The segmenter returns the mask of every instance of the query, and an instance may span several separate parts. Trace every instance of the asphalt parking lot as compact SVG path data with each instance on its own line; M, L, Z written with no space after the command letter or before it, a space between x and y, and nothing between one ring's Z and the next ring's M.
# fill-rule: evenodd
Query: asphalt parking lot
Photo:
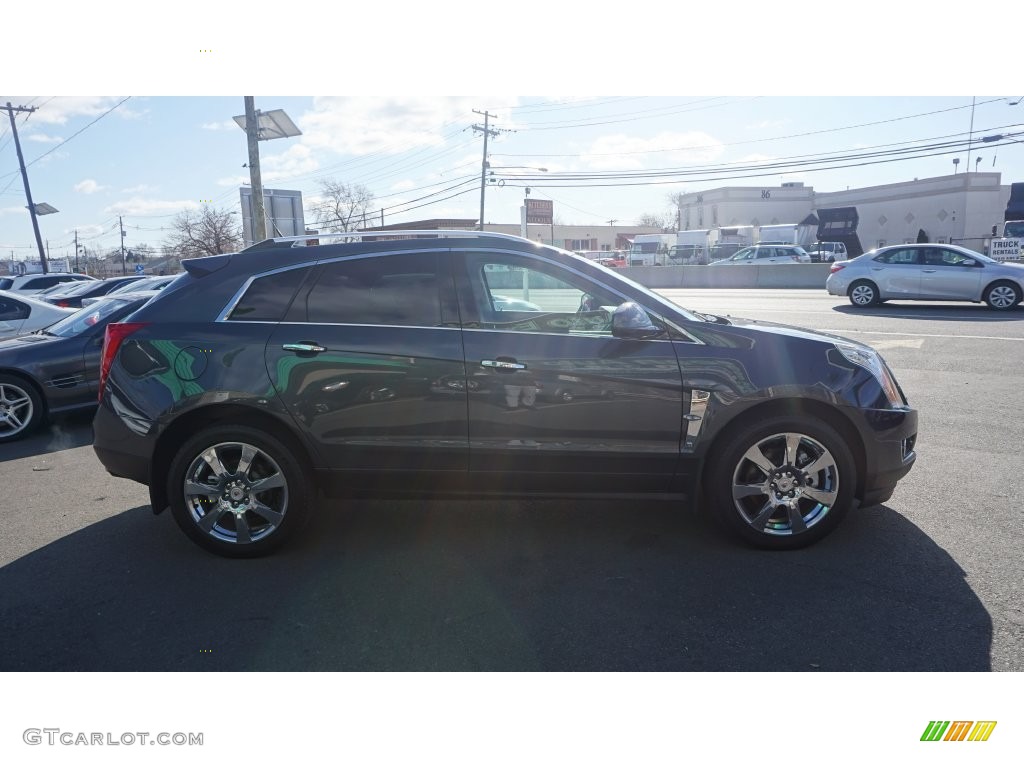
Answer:
M722 536L700 516L665 502L367 501L323 504L309 526L279 555L255 561L230 561L211 556L189 542L167 515L152 516L145 487L107 476L92 452L88 418L66 420L27 440L0 447L3 535L0 549L0 670L1024 670L1024 534L1024 426L1020 417L1024 377L1024 308L1003 314L970 304L891 303L863 311L818 290L678 290L661 292L691 309L829 330L869 343L881 351L920 415L919 462L888 503L852 514L832 536L808 550L786 553L756 552Z

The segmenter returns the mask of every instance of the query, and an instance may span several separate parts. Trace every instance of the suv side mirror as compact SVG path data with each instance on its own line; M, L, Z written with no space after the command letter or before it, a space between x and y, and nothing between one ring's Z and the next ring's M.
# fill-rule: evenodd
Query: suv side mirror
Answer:
M662 335L664 330L655 325L645 310L635 302L626 302L616 307L612 315L612 335L617 338L636 339L645 339L654 338Z

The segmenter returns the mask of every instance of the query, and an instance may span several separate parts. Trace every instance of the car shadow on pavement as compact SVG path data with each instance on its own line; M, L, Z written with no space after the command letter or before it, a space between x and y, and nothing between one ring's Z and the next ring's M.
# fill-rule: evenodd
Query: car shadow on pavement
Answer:
M77 413L58 418L44 425L37 431L18 441L0 444L0 462L51 453L92 444L93 440L92 421L93 413Z
M1024 305L1019 305L1008 311L996 311L989 309L987 305L981 304L960 303L952 304L941 302L932 303L915 301L899 303L887 300L886 304L867 307L857 307L847 304L838 304L832 309L843 314L854 316L859 315L926 320L930 319L946 321L984 322L1024 321Z
M147 507L135 508L82 529L0 568L0 667L4 670L804 670L990 670L991 619L955 561L918 528L885 505L859 511L829 538L804 551L773 553L752 550L723 537L698 515L681 513L670 503L545 502L430 501L350 502L324 510L277 555L257 560L227 560L207 554L181 535L168 513L155 518Z

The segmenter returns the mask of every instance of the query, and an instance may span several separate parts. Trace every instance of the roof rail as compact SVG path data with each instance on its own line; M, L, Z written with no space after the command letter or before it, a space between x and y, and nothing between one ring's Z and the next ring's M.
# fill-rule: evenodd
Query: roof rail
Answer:
M444 237L490 237L520 242L533 242L516 235L476 230L356 230L345 232L313 234L301 236L292 236L268 238L253 244L250 248L265 247L271 243L291 243L291 247L303 247L311 240L338 239L359 239L373 237L387 239L394 237L421 236Z

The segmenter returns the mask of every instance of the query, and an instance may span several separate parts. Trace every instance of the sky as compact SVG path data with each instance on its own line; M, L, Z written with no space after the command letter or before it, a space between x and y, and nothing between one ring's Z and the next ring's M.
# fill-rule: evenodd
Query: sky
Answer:
M999 45L969 17L958 20L876 0L863 0L851 14L803 0L767 4L736 0L725 17L718 6L638 0L611 13L581 14L573 6L522 0L513 9L452 0L424 4L345 7L314 2L292 11L264 0L249 0L245 12L184 0L154 28L139 29L131 2L101 0L65 9L41 46L30 36L9 36L0 50L5 103L38 107L17 120L34 199L60 211L38 219L52 256L73 255L74 231L88 248L102 252L119 246L118 215L123 219L126 247L161 245L176 214L204 203L238 212L240 186L248 181L246 135L230 118L244 113L243 94L254 94L259 110L284 109L303 135L260 143L264 187L302 191L307 212L325 179L368 187L374 197L375 223L394 224L428 218L478 218L479 212L483 111L491 114L487 157L496 181L486 189L485 221L516 224L527 186L533 198L551 199L557 223L630 227L644 214L667 216L672 194L729 186L771 186L799 180L823 192L937 176L971 168L1002 173L1002 183L1024 180L1023 106L1012 45ZM0 113L0 258L34 256L36 249L8 121ZM34 10L19 6L4 11L11 29L38 23ZM995 134L1011 134L1000 146L978 140Z
M259 96L257 109L284 109L303 133L298 137L260 142L264 187L302 191L307 211L324 179L366 186L374 195L374 223L392 224L427 218L478 218L481 167L483 111L498 134L488 139L488 161L495 178L484 193L486 222L516 224L527 186L533 198L551 199L558 223L628 227L645 214L665 215L671 210L670 195L729 186L773 186L796 180L824 192L962 172L968 166L966 141L972 139L971 167L1001 173L1003 182L1024 181L1024 105L1019 94L980 96L767 96L745 95L651 96L610 95L348 96ZM244 113L243 96L57 96L28 94L0 96L0 102L38 107L17 119L34 201L48 203L60 211L38 219L52 256L73 255L74 230L88 248L101 251L119 247L118 216L123 220L126 246L161 245L176 214L204 203L238 212L240 186L248 183L246 135L231 118ZM36 248L8 120L0 125L0 257L34 256ZM984 136L1022 134L996 143L981 141Z

